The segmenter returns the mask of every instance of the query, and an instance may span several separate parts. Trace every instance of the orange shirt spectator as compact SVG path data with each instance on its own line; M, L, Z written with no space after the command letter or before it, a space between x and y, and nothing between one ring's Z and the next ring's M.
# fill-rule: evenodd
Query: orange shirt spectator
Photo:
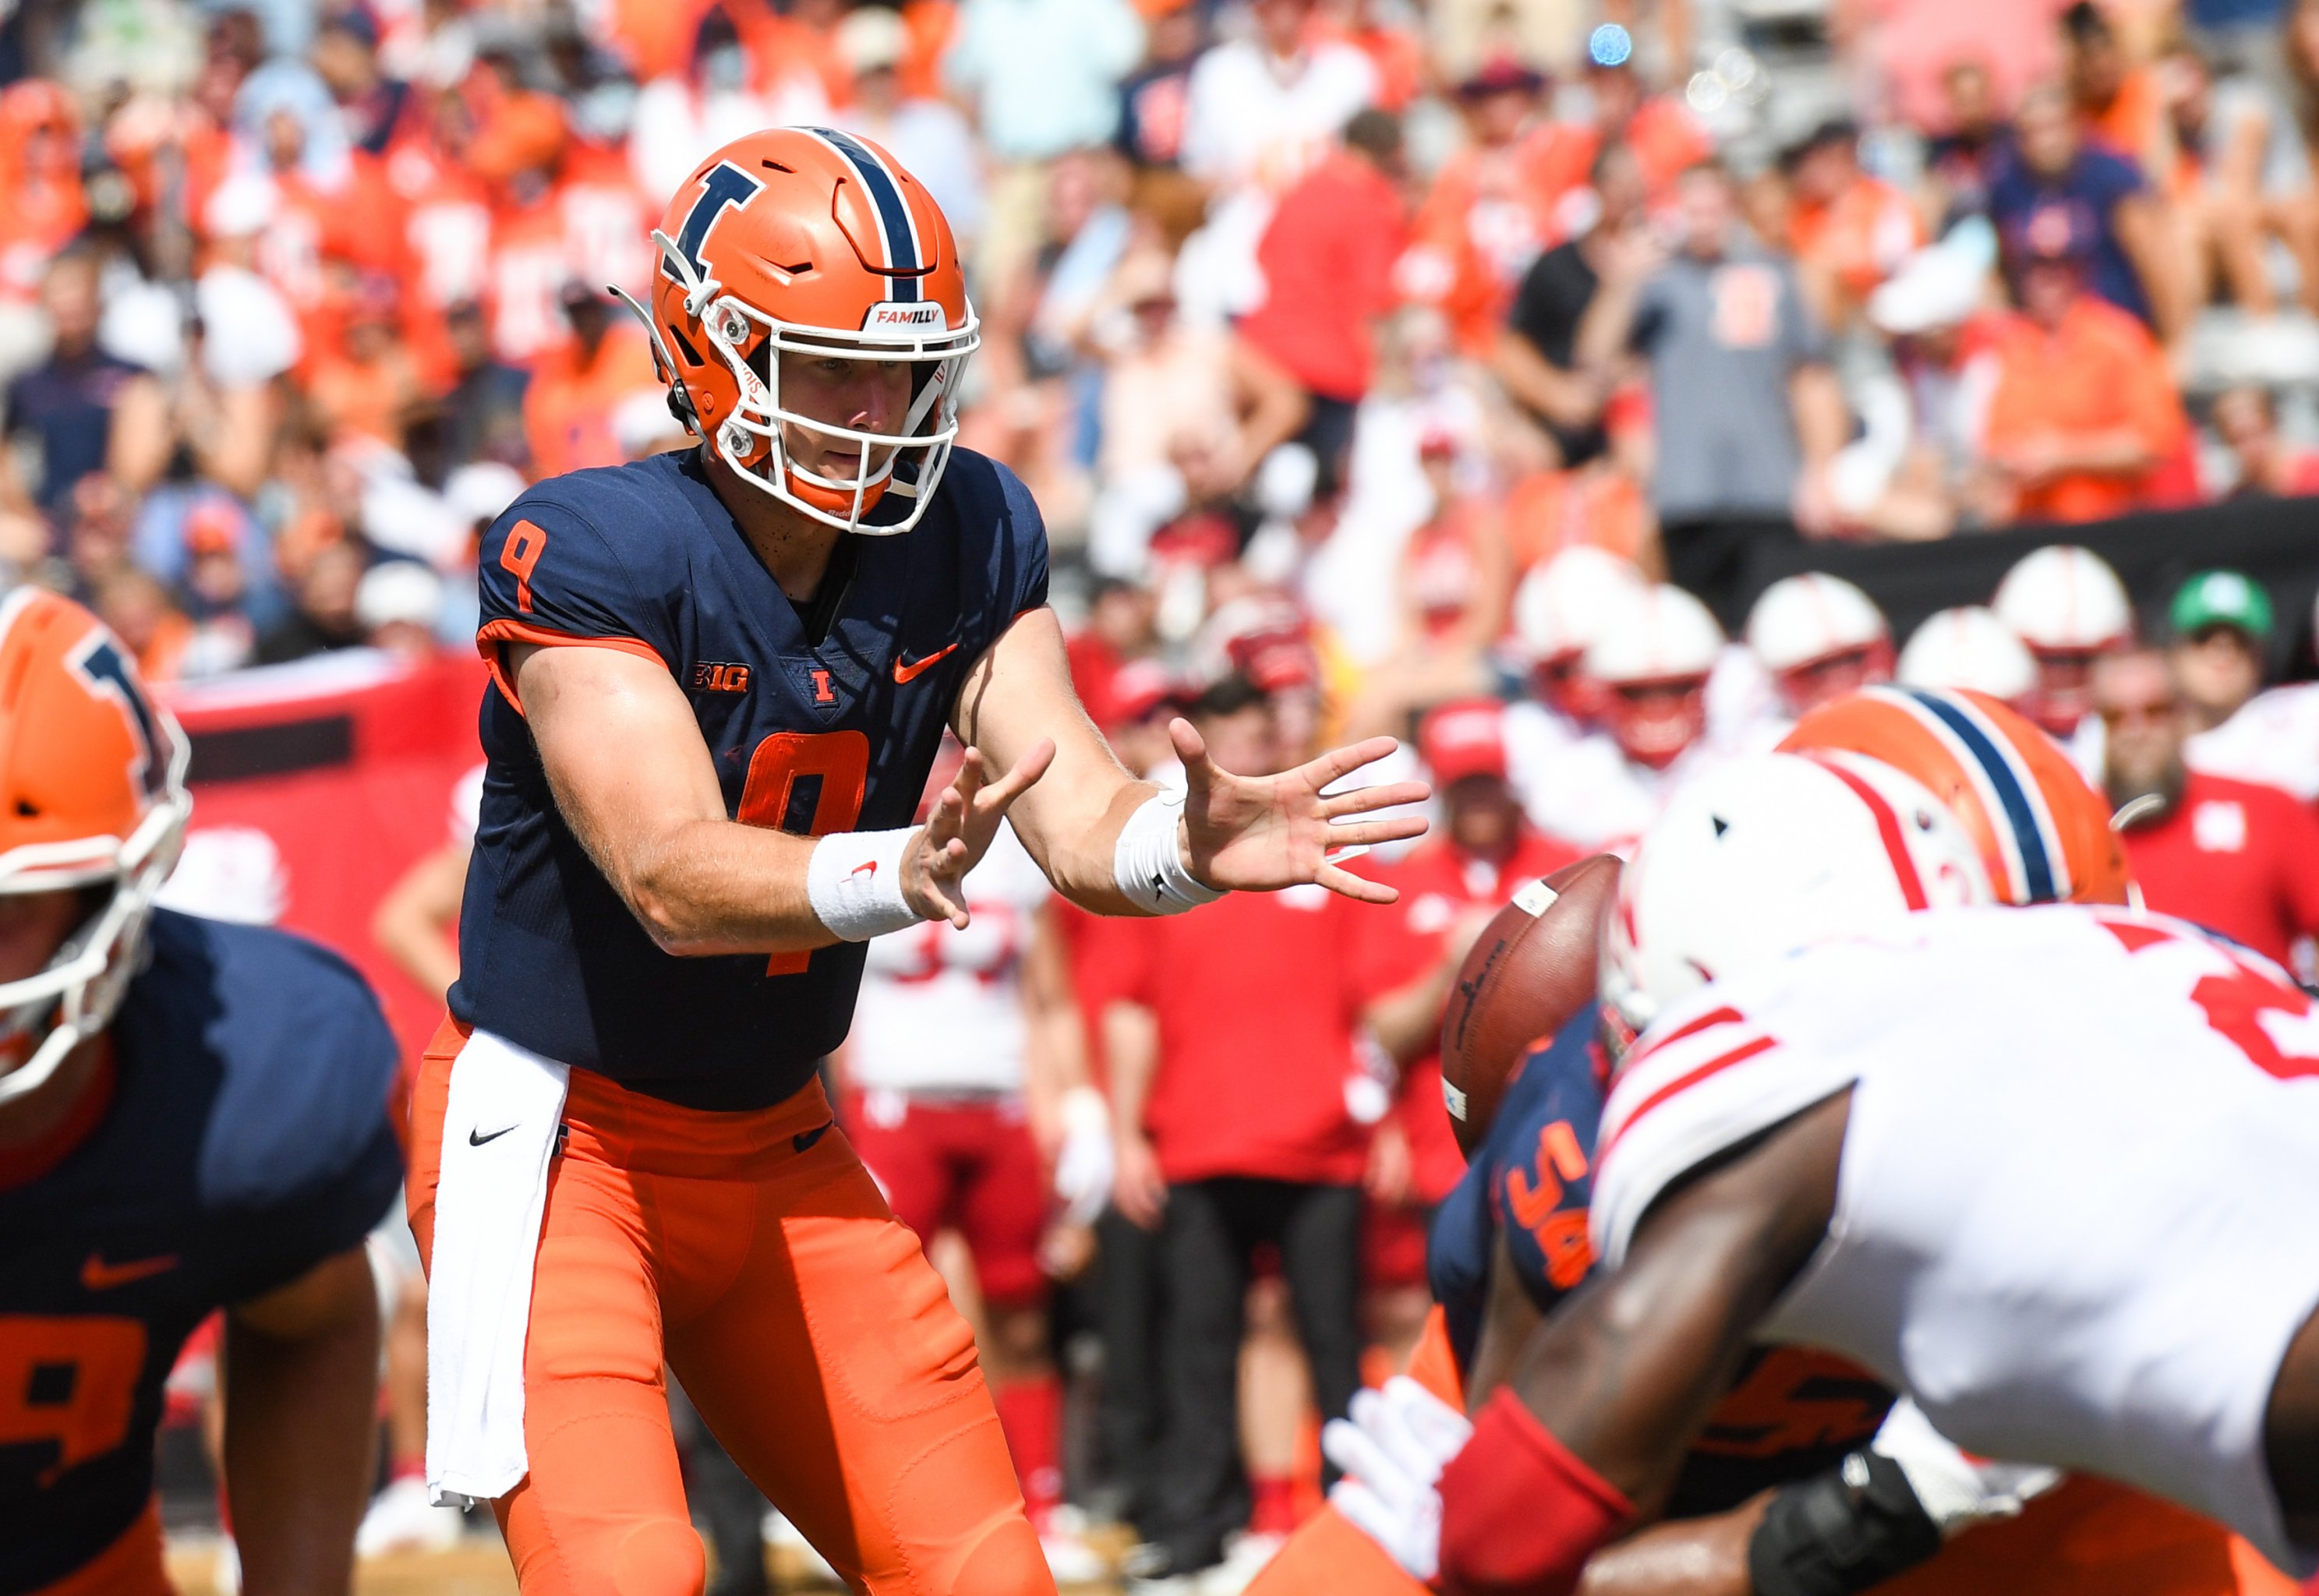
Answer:
M818 80L823 94L830 106L842 106L852 99L852 77L835 49L835 25L840 7L824 0L806 0L787 15L776 14L770 5L732 6L731 13L744 47L751 59L753 84L761 93L771 94L777 85L806 69Z
M625 317L614 322L610 303L576 281L564 288L562 303L573 329L573 336L545 351L537 359L525 399L525 427L535 475L542 478L588 467L619 464L625 456L611 426L619 401L635 392L657 387L643 330Z
M407 423L425 395L419 366L397 336L396 287L392 279L373 276L335 300L343 303L344 337L313 356L306 387L314 410L333 439L351 435L375 440L401 453L405 446Z
M0 191L7 199L0 207L0 293L28 299L33 295L47 260L84 227L89 214L81 182L77 119L69 95L56 84L30 78L0 91Z
M2021 274L2025 313L2007 319L1995 337L1998 374L1986 421L1985 445L1990 456L2017 485L2015 514L2024 518L2080 522L2121 513L2145 501L2152 473L2181 449L2187 421L2164 354L2139 320L2084 291L2076 259L2033 261Z
M1789 242L1809 282L1818 279L1829 301L1820 306L1825 320L1839 324L1926 239L1916 207L1904 194L1862 171L1856 156L1858 130L1845 122L1831 122L1816 132L1794 158L1788 217Z
M1399 192L1382 167L1396 156L1339 149L1327 155L1282 197L1257 252L1268 290L1267 300L1240 322L1241 334L1311 392L1347 403L1357 402L1368 389L1373 363L1369 322L1393 305L1392 267L1400 252L1404 223Z
M623 58L639 83L685 69L700 19L715 0L612 0L604 8L601 28L607 43Z
M1575 470L1549 470L1532 473L1516 481L1507 495L1504 520L1514 570L1532 570L1567 547L1588 544L1639 564L1645 562L1651 532L1650 509L1638 482L1604 458Z
M1426 81L1428 69L1424 44L1409 32L1379 20L1375 14L1377 8L1367 0L1357 0L1353 16L1342 22L1331 18L1315 18L1314 33L1349 44L1367 57L1375 69L1376 86L1373 103L1382 109L1398 113L1406 109Z
M907 0L901 13L909 41L908 49L898 71L905 99L940 99L944 96L940 63L956 32L959 13L954 0Z

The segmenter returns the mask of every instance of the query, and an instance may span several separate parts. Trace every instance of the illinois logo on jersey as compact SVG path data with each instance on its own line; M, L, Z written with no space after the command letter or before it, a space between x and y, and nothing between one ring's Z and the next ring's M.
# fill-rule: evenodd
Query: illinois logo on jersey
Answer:
M789 671L803 699L825 722L834 721L846 708L846 699L842 687L832 670L818 658L809 657L789 662Z

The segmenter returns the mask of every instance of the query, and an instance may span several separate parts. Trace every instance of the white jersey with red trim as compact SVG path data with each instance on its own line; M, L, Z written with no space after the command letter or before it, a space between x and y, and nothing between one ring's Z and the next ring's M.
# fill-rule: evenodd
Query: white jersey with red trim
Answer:
M847 1046L847 1072L852 1085L865 1090L952 1093L1014 1092L1022 1089L1026 1029L1019 972L1035 915L1053 891L1009 825L1002 825L988 852L964 880L970 925L962 932L934 921L871 940L862 993Z
M1910 916L1876 935L1825 943L1710 987L1667 1013L1622 1064L1604 1112L1591 1215L1596 1249L1615 1268L1655 1199L1702 1164L1836 1091L1852 1088L1838 1195L1827 1240L1761 1328L1765 1339L1817 1345L1852 1357L1916 1398L1941 1432L1974 1453L2100 1472L2228 1524L2283 1565L2319 1568L2319 1550L2288 1545L2262 1456L2263 1411L2285 1350L2319 1299L2319 1013L2277 967L2176 921L2116 907L1947 910Z

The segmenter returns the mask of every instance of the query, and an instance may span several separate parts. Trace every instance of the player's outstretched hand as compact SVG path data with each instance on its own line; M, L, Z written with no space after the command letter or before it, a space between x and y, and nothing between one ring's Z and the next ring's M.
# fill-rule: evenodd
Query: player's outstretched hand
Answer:
M993 780L981 751L969 747L958 773L940 795L930 816L903 856L902 882L905 901L925 919L945 919L959 930L970 924L961 884L964 877L985 855L1011 803L1044 775L1057 752L1052 740L1042 738L1009 771Z
M1405 814L1360 821L1349 818L1424 801L1431 789L1423 782L1403 781L1322 795L1331 784L1393 753L1398 745L1391 737L1377 737L1331 751L1299 767L1271 776L1239 776L1217 766L1188 720L1172 720L1169 734L1187 778L1185 825L1193 875L1214 888L1267 891L1312 882L1361 902L1391 903L1398 895L1392 888L1352 875L1327 861L1338 851L1418 836L1427 828L1422 816Z

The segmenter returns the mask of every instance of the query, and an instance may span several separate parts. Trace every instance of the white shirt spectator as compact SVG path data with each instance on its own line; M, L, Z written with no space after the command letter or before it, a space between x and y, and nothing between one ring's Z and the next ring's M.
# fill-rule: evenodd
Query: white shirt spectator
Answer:
M1257 40L1220 43L1196 60L1189 80L1182 157L1186 170L1226 189L1255 185L1277 193L1295 179L1314 157L1376 93L1376 72L1367 56L1352 46L1332 41L1307 47L1291 59L1276 58Z
M971 99L985 148L993 158L1006 162L1042 161L1072 149L1109 142L1118 122L1117 86L1138 64L1143 47L1143 26L1130 0L965 0L943 69L948 85Z

